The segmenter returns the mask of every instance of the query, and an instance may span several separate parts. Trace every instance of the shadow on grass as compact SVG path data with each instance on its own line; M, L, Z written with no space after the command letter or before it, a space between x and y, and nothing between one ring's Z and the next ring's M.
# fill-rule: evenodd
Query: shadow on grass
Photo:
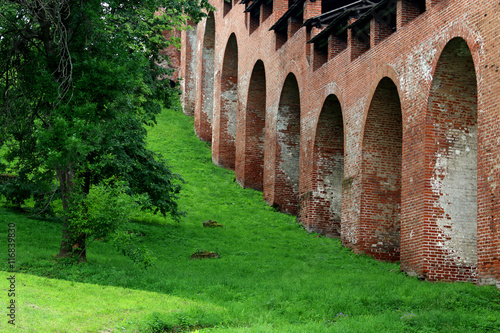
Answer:
M187 118L182 114L167 110L158 118L158 125L150 131L156 143L150 147L166 155L175 153L173 147L182 147L182 154L172 159L173 171L182 174L187 182L179 202L182 210L188 211L188 215L179 223L147 215L137 215L130 226L142 234L141 240L158 258L153 267L142 269L116 251L107 241L94 242L88 252L89 263L76 266L54 261L52 255L57 254L61 235L60 224L50 220L32 219L5 209L0 209L0 217L5 221L15 220L17 231L18 266L23 272L65 280L105 286L117 286L131 290L151 292L179 297L188 301L199 301L226 309L230 328L219 327L206 330L257 332L425 332L483 332L490 327L500 327L500 293L495 287L479 287L466 283L431 283L412 278L401 272L397 264L378 262L366 256L357 255L342 246L340 241L307 233L291 216L274 211L264 203L260 193L241 189L234 182L234 172L214 167L205 156L194 164L200 150L208 156L206 145L189 137L189 144L198 145L193 149L185 149L186 142L171 144L166 140L181 140L186 137L185 128L177 129L172 124L186 122ZM191 260L191 255L197 251L214 251L221 255L219 259ZM225 228L203 228L203 220L215 220ZM6 227L0 230L0 237L6 237ZM0 260L5 263L6 253L0 253ZM166 320L175 324L175 318ZM196 321L190 322L196 329Z

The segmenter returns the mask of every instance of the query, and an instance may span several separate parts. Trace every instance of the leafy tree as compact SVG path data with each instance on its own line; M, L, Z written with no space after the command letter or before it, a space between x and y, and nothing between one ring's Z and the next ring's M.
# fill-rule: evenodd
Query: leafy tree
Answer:
M166 78L173 72L167 66L169 59L161 50L180 41L164 38L163 32L184 28L189 19L197 22L205 16L204 12L212 9L206 0L0 0L0 115L1 121L0 144L8 147L6 158L17 175L1 187L2 194L12 203L21 204L28 198L34 197L41 213L50 209L53 198L61 197L63 210L63 233L59 257L78 257L80 262L86 260L86 240L112 233L121 217L120 213L108 220L94 211L95 198L90 199L89 194L94 187L100 193L123 193L137 199L142 208L178 219L181 214L175 201L180 188L177 175L171 172L162 158L146 148L146 126L155 124L155 116L177 91ZM114 216L111 209L107 217Z

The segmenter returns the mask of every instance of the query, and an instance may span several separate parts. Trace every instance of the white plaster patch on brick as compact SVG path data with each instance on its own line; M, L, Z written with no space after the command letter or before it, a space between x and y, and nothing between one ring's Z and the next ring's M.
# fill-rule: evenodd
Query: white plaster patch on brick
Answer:
M203 84L205 94L202 94L203 103L203 107L201 111L206 115L210 122L212 124L213 117L214 79L214 49L204 48L202 57L204 65L204 70L205 72L202 79L203 79L202 86Z
M443 151L437 154L437 159L431 184L434 192L440 198L436 205L444 210L444 215L437 222L442 238L440 246L448 252L450 257L459 265L472 266L477 265L477 126L465 130L449 129L446 133L447 141L453 145L447 152Z
M374 214L375 219L383 221L392 221L392 228L386 228L389 230L393 230L397 228L400 223L401 217L400 210L400 204L395 204L377 203L377 207L380 214ZM385 239L386 237L385 229L382 235Z
M277 117L279 106L279 101L277 101L277 102L269 106L266 111L266 119L265 124L266 122L266 127L273 128L277 126ZM270 129L270 133L274 132Z
M243 71L243 73L242 74L238 76L238 83L239 85L242 89L242 91L246 91L248 94L248 89L250 81L250 77L252 73L252 71ZM243 88L244 86L244 90Z
M189 69L190 74L194 80L190 80L190 85L186 88L185 84L187 80L181 80L182 91L184 91L185 99L194 103L196 93L195 86L196 79L197 75L196 67L197 51L196 45L197 37L197 32L196 28L192 29L187 29L186 34L187 43L191 46L191 50L193 50L194 55L191 55L190 62L187 64ZM187 72L186 75L187 77Z
M197 54L199 52L201 52L202 44L202 39L198 39L197 42L196 50Z
M343 239L352 244L357 244L358 242L358 237L357 226L353 224L341 224L341 230Z
M356 221L359 220L360 212L360 199L361 191L352 190L360 187L359 180L359 175L352 175L352 184L343 188L344 199L344 210L342 211L342 215L348 220L352 220ZM342 238L346 241L354 245L358 243L359 241L358 225L353 223L342 223L341 226ZM347 172L347 170L344 163L344 168ZM345 203L352 203L347 206ZM349 177L346 174L345 177Z
M223 103L221 110L221 112L225 112L224 114L227 120L227 132L234 140L236 137L237 113L236 111L237 109L238 98L237 93L237 84L231 83L232 84L223 91L221 95Z
M378 176L385 179L379 182L380 186L380 190L381 189L388 192L391 191L398 191L400 188L400 176L401 175L392 173L388 174L385 172L379 169L378 171L377 169L377 176Z
M488 180L488 184L490 187L492 193L496 192L498 186L498 182L493 181L493 177L489 175ZM493 166L490 174L493 175L500 175L500 164L497 164ZM500 147L500 143L498 146Z
M206 113L206 114L212 125L213 126L220 121L220 109L216 110L216 107L218 107L221 105L215 105L214 101L216 93L220 95L220 85L216 86L212 84L210 94L211 92L210 101L209 99L210 104L210 108L207 108ZM220 71L217 71L214 77L212 77L212 82L215 81L220 82Z
M412 100L421 95L422 84L429 83L432 81L432 68L431 64L438 50L434 47L435 41L431 39L426 42L421 44L411 52L410 51L405 61L406 66L403 66L403 75L400 76L400 86L406 99Z
M334 95L337 87L337 84L334 82L329 82L325 87L325 96ZM339 97L338 95L337 98Z
M360 172L358 163L361 159L361 145L363 117L365 107L368 97L364 96L363 98L359 98L354 105L351 106L348 111L350 115L354 115L344 129L345 133L347 151L350 152L346 155L345 164L345 169L350 171L346 176L347 177L352 176Z
M191 61L189 64L189 68L193 75L196 75L196 55L200 50L201 46L200 42L197 48L197 30L196 26L195 28L191 30L191 29L187 30L186 33L187 43L191 46L191 50L195 51L194 52L193 56L191 57Z
M206 34L206 23L208 18L204 18L201 22L198 23L197 28L201 32L204 34ZM198 38L197 41L196 53L201 52L203 43L203 38Z
M301 131L302 134L307 133L308 135L305 139L304 137L305 143L302 148L304 156L308 156L309 152L310 145L312 149L313 136L312 138L316 124L316 118L314 117L311 117L307 118L302 118L301 125L302 128ZM319 110L320 109L316 108L311 111L311 114L315 115L319 115ZM306 120L304 122L304 119L308 119Z
M344 173L344 167L343 169L344 159L343 155L338 154L325 161L321 159L317 161L319 170L321 169L321 165L325 164L332 165L331 172L327 175L320 175L324 177L322 182L318 182L316 190L313 193L313 197L324 199L330 203L329 211L340 223L342 198L342 185Z
M194 83L192 87L187 90L186 91L185 85L185 81L187 80L180 80L180 88L183 93L181 100L181 106L184 111L186 108L186 101L188 97L189 96L193 96L195 95L194 88Z
M299 179L300 139L300 135L291 135L285 131L288 129L290 116L292 111L290 107L286 105L282 105L280 109L279 116L277 122L277 133L278 139L277 141L279 145L281 153L281 157L279 167L285 174L289 183L293 188L294 194L298 194Z

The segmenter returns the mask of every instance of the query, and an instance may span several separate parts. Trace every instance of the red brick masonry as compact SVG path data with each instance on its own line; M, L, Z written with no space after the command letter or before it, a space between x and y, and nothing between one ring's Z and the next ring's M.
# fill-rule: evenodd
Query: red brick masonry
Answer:
M376 7L360 9L367 1L323 0L254 0L234 1L213 0L217 10L191 30L182 32L181 66L184 112L195 116L195 130L200 139L212 142L213 163L235 170L237 182L244 187L262 190L268 203L297 216L306 229L336 237L357 253L366 253L380 260L400 261L403 271L429 280L462 281L500 285L500 2L492 0L381 0ZM320 18L342 12L334 21ZM350 12L338 7L353 6Z

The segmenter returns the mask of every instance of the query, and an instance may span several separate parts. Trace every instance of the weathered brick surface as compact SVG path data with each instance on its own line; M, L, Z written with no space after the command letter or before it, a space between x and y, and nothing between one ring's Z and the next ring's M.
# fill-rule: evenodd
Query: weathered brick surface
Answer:
M180 82L182 91L184 92L181 99L183 111L187 115L194 116L196 97L196 83L197 37L197 26L190 22L190 29L184 32L184 36L183 47L181 48L180 59L182 64L185 64L180 69L180 76L182 79Z
M178 80L180 74L178 69L181 67L181 52L178 48L172 45L167 48L161 51L161 53L168 56L168 60L161 64L166 68L174 70L173 75L169 75L168 79L174 82ZM171 31L164 31L163 34L164 37L169 40L180 39L181 35L180 31L176 30Z
M197 30L197 37L196 56L196 71L197 75L195 81L196 92L195 93L195 130L198 136L201 140L211 142L212 138L212 126L214 114L214 97L215 51L215 21L214 14L210 13L207 19L198 25ZM183 41L182 46L186 45L187 34ZM203 72L203 76L198 74ZM183 63L183 67L187 66Z
M388 78L384 78L380 82L371 100L365 124L362 145L362 154L361 185L362 189L360 211L360 218L361 222L359 233L360 237L359 246L364 252L382 260L399 261L401 205L401 178L402 156L402 121L400 101L395 84Z
M403 270L430 280L456 280L498 284L500 280L500 46L498 42L500 5L499 1L443 0L389 0L394 13L390 21L385 16L375 16L365 23L362 19L343 35L330 36L325 44L306 44L324 28L297 27L297 18L289 20L287 29L276 32L270 29L287 10L289 3L285 0L274 0L272 7L262 5L257 20L245 12L245 5L235 1L231 5L215 0L213 5L219 8L192 31L183 33L183 49L181 55L185 109L194 104L195 130L201 139L212 142L214 163L235 169L237 182L242 186L263 190L265 201L297 216L308 230L340 237L344 245L382 260L400 261ZM306 0L302 19L307 19L321 12L321 0Z
M238 83L238 50L236 36L232 34L225 48L223 61L222 72L220 80L220 94L214 96L215 107L219 109L213 122L213 160L218 165L233 169L235 168L235 156L236 124L236 120L238 101L237 91Z
M242 133L237 137L236 148L237 146L236 159L235 172L243 176L238 179L241 186L246 188L250 188L262 191L263 187L264 144L265 130L266 102L266 93L265 70L264 65L262 61L258 61L253 68L250 80L247 101L247 107L243 109L237 127L237 133Z

